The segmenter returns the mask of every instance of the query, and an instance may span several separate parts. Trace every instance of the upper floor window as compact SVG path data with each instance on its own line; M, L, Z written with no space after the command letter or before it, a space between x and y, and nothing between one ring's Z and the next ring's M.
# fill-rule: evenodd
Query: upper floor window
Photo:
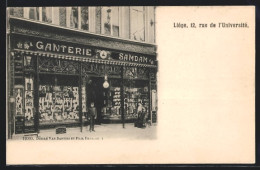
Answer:
M59 21L58 25L66 27L67 23L67 18L66 20L67 15L66 11L66 7L59 7Z
M152 7L134 6L123 7L113 6L99 6L95 7L81 6L75 6L71 7L14 7L10 8L10 15L18 17L22 17L30 19L53 24L58 25L65 27L94 32L97 34L103 34L116 37L120 37L134 40L139 41L154 42L154 10Z
M52 12L52 7L42 7L42 21L45 22L52 23L52 18L53 14L52 16L53 10Z
M22 17L34 20L50 23L61 26L79 29L85 30L89 30L89 8L85 6L81 6L83 7L26 7L22 8L18 7L14 7L10 8L10 15L16 16L18 17Z
M89 11L88 7L81 7L81 29L84 30L89 30Z
M89 30L89 11L88 7L68 7L67 10L68 17L67 18L68 23L69 27L74 28L85 30Z
M10 15L17 17L24 17L24 8L22 7L11 7L10 10Z
M130 38L136 40L141 41L145 41L145 27L144 20L145 18L144 11L145 13L144 8L143 6L138 6L134 7L130 7Z
M53 10L52 12L52 7L28 7L30 8L26 8L26 10L24 12L24 17L27 18L31 19L45 22L52 23L52 16Z
M30 7L29 10L29 19L39 20L39 7Z
M74 28L78 28L79 20L79 16L78 7L71 7L70 9L69 7L70 19L70 27Z
M119 35L119 7L102 7L102 20L101 18L102 25L101 23L102 34L115 36L118 37Z

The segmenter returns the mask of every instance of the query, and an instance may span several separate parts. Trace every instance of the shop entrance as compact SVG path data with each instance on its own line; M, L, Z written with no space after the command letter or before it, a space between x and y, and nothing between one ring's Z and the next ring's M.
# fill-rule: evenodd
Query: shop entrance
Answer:
M87 103L87 107L90 107L90 103L93 102L94 102L95 106L97 110L97 115L96 124L101 124L102 120L102 116L101 111L105 104L104 102L105 100L106 89L103 87L104 79L103 77L92 77L90 80L89 84L86 86L89 93L87 93L88 97Z

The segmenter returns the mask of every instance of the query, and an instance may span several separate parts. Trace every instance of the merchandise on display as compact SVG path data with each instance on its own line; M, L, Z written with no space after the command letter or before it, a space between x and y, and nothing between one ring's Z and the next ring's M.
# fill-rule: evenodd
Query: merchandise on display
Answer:
M30 77L25 77L25 98L24 96L25 102L25 124L28 125L33 125L34 123L34 104L33 99L34 101L33 88L33 79Z
M44 85L40 85L39 88L41 95L39 98L39 103L40 119L40 123L44 124L45 123L52 123L78 121L79 117L79 98L78 87L66 86L60 86Z

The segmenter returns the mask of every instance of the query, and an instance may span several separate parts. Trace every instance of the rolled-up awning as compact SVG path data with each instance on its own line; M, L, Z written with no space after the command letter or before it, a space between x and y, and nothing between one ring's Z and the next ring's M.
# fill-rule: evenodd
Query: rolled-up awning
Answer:
M58 54L46 52L39 51L35 51L19 49L14 49L14 51L18 52L21 54L30 55L41 56L50 58L54 58L61 59L77 61L95 63L101 64L116 65L128 66L139 67L143 67L156 68L157 66L158 65L144 64L136 63L124 61L117 60L111 59L102 59L86 57L82 57L70 55L64 54Z

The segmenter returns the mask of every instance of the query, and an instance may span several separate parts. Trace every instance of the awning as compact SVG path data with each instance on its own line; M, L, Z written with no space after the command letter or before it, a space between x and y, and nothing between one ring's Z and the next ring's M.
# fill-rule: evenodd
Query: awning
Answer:
M14 51L21 53L19 54L33 55L46 57L51 58L63 59L68 60L78 61L85 62L102 64L115 65L128 66L139 67L143 67L156 68L157 66L158 65L144 64L136 63L124 61L115 60L111 59L106 60L102 59L92 58L87 57L83 57L68 55L57 54L45 52L39 51L34 51L19 49L14 49Z

